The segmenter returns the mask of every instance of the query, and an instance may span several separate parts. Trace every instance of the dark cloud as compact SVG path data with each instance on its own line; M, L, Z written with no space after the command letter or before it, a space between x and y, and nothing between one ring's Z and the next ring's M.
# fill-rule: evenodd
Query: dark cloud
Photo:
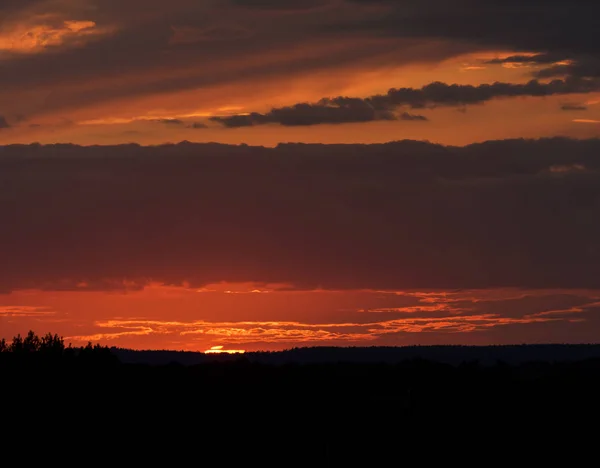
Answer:
M0 130L3 129L10 128L10 126L5 117L1 115L0 116Z
M213 117L209 119L230 128L277 123L287 126L310 125L330 123L363 122L381 120L428 120L424 116L405 113L396 116L395 111L403 106L418 109L440 106L462 107L482 103L497 98L521 97L525 96L538 97L600 91L600 79L572 78L561 80L554 80L548 83L532 80L524 84L500 83L474 85L463 85L434 82L420 88L392 88L386 93L363 98L348 97L324 98L316 103L304 103L273 109L267 113L254 113L221 117Z
M330 3L330 0L287 0L283 1L281 0L228 0L235 6L239 6L243 7L263 10L282 11L295 11L308 10L326 5Z
M209 120L215 122L219 123L229 128L247 127L269 123L270 123L268 116L258 113L250 113L252 114L244 115L220 116L210 117Z
M174 33L169 42L171 45L186 44L191 44L205 42L209 43L219 41L244 40L248 39L253 35L253 31L245 28L233 27L217 27L197 28L175 27Z
M400 114L399 118L400 120L413 121L426 121L429 119L428 118L422 115L415 114L411 114L407 112L404 112Z
M431 83L419 89L411 88L390 89L386 95L377 95L367 98L378 109L388 109L393 107L406 105L415 108L422 108L430 106L461 106L473 104L480 104L495 98L523 97L525 96L538 97L576 93L588 93L600 90L600 80L568 78L563 80L554 80L548 83L543 83L536 80L532 80L524 84L517 84L497 82L492 84L468 85L449 84L438 82ZM332 102L343 102L344 98L335 98Z
M369 30L374 33L416 37L422 36L464 40L488 45L510 47L516 50L529 51L575 53L598 52L598 41L594 38L599 25L600 3L588 0L458 0L451 3L441 0L347 0L352 4L364 6L378 4L387 7L380 10L380 18L367 18L362 22L351 23L352 27Z
M201 122L193 122L190 126L189 124L189 128L198 129L204 129L209 127L205 124Z
M546 54L522 55L514 55L503 58L497 58L483 62L489 64L552 64L569 58L568 56L561 54L552 54L544 53Z
M566 103L562 105L561 106L561 110L568 111L584 111L588 109L587 106L581 104L573 103Z
M449 147L413 141L373 145L323 145L287 144L272 148L187 143L149 147L135 145L82 147L71 145L3 147L0 162L0 220L11 229L0 229L0 290L35 287L69 288L84 280L91 287L117 287L125 281L204 284L222 281L255 281L292 284L298 287L398 289L516 287L541 288L599 288L600 280L600 140L555 139L494 141L462 147Z
M570 61L570 63L558 63L534 72L534 75L540 78L552 78L558 76L568 76L591 77L600 77L600 55L598 56L593 56L579 57Z
M340 102L335 102L328 100L324 100L316 104L302 103L292 106L272 109L268 114L253 113L245 115L236 115L224 117L213 117L209 120L222 124L227 127L241 127L274 123L278 123L285 126L304 126L320 124L339 124L353 122L366 122L382 120L395 120L399 119L394 113L384 109L376 109L366 100L358 98L341 98ZM404 120L427 120L422 116L415 116L404 113L400 118Z
M14 12L26 10L30 8L47 2L47 0L3 0L0 6L0 11L2 14L1 18L5 17Z
M525 52L536 51L540 53L532 59L518 53L509 59L491 61L491 63L531 63L546 64L567 59L573 60L573 66L557 68L551 66L549 71L538 75L547 77L568 74L574 76L599 76L600 44L595 37L600 24L600 3L588 0L554 0L550 1L534 0L459 0L451 3L441 0L347 0L352 4L364 6L380 5L380 17L365 16L365 20L350 22L340 27L347 31L354 30L366 31L371 34L401 37L434 37L465 41L474 45ZM591 71L585 64L591 58L596 64Z
M542 53L544 54L526 55L515 55L504 58L497 58L484 62L490 64L519 64L526 65L545 66L542 68L536 68L531 73L534 77L543 79L559 77L591 77L595 78L600 77L600 56L589 55L582 55L562 53Z
M168 125L173 125L177 126L184 125L184 123L182 120L173 118L169 118L167 119L156 119L151 121L153 122Z

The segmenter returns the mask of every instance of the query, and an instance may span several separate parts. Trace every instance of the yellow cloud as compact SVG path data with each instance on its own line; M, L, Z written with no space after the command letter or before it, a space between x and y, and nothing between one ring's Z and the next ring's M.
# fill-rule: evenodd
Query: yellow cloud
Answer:
M186 322L136 319L138 320L122 320L118 319L95 322L95 326L102 329L112 329L106 333L97 333L92 335L68 337L70 339L81 341L115 340L130 335L150 335L154 334L188 336L199 335L208 338L215 338L226 344L240 344L256 342L268 343L347 342L367 342L375 340L385 335L400 333L439 332L472 332L500 326L561 321L559 317L528 316L520 318L503 317L496 314L457 315L450 314L442 317L405 317L391 320L362 323L314 323L263 321L220 322L196 321ZM225 352L222 347L213 347L211 353Z
M0 317L22 318L27 317L41 317L50 315L54 315L57 313L45 307L23 306L0 306Z

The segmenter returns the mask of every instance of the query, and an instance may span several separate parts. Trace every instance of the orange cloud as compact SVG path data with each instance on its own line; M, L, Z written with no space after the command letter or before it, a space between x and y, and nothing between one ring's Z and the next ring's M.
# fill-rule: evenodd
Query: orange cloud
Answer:
M120 332L116 333L108 333L106 334L100 333L88 335L76 336L72 336L66 338L82 342L86 342L90 341L95 342L107 340L113 340L129 336L140 336L149 335L155 332L151 328L147 327L141 327L141 328L129 331Z
M138 349L183 349L202 352L214 346L223 346L225 350L266 350L287 349L294 346L361 346L419 344L481 344L522 342L526 336L545 336L547 341L574 342L589 341L600 310L600 290L530 290L512 289L396 292L364 290L341 291L301 290L283 290L272 285L246 283L209 285L202 293L190 286L167 286L153 283L141 289L115 292L87 291L20 291L0 297L0 330L0 337L10 338L18 333L25 334L29 329L57 332L74 345L84 345L89 341L110 345ZM269 290L269 294L252 293L252 289ZM242 294L229 294L225 291L238 291ZM584 321L580 327L572 324Z
M387 312L404 313L413 314L427 312L450 311L454 313L459 313L462 309L453 307L448 303L437 303L433 305L423 305L400 307L366 309L362 312L375 313L383 313Z
M403 318L378 322L360 323L356 322L344 323L314 323L266 321L214 322L200 320L196 321L128 320L118 319L95 322L95 327L115 330L110 332L81 336L72 336L67 338L77 341L100 341L113 340L129 335L163 334L185 336L200 335L205 339L217 338L222 343L275 343L279 342L292 343L372 342L385 335L394 333L449 332L473 332L506 325L539 323L561 320L561 318L548 317L541 315L532 315L520 318L503 317L497 314L477 314L479 315Z
M57 313L45 307L25 306L0 306L0 317L40 317L45 316L54 315Z
M418 298L421 303L445 304L449 303L466 301L475 304L483 302L493 302L520 299L531 297L543 297L548 295L548 291L543 289L503 288L494 288L492 289L465 289L450 291L399 291L393 292L393 294ZM552 290L552 294L562 294L577 295L585 297L598 298L599 292L595 290L583 289L562 289L558 288Z
M7 51L15 53L38 53L48 48L66 45L73 46L83 45L89 40L95 37L102 36L113 30L109 28L99 28L94 21L70 20L57 21L51 17L39 17L27 23L19 23L4 31L0 31L0 51Z
M525 315L525 318L533 318L540 317L557 316L562 317L570 315L575 314L585 313L586 309L595 308L600 307L600 301L586 304L585 303L585 307L577 306L561 309L543 311L538 313ZM582 321L586 319L581 318L576 320Z

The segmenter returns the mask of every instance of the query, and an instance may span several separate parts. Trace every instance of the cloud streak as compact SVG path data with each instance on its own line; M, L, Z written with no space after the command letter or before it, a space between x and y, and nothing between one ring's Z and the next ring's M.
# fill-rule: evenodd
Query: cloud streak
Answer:
M567 103L562 105L561 106L561 110L566 111L585 111L589 108L586 106L581 104L571 103Z
M316 343L344 345L376 343L393 335L410 334L431 334L480 333L509 326L529 327L559 322L585 321L591 312L597 313L600 303L594 297L582 298L581 304L563 308L545 308L539 311L514 316L497 313L484 313L486 303L471 303L471 308L461 308L452 302L444 303L440 302L435 306L393 308L369 311L374 319L380 314L395 314L396 318L355 322L319 322L315 323L294 321L210 321L200 320L188 321L128 319L117 319L97 321L94 325L99 331L90 335L72 336L68 338L78 341L108 341L119 340L127 336L148 336L152 335L183 337L187 340L199 340L234 345L257 343L268 344L281 343L291 346L300 344L309 345ZM511 299L497 299L488 303L507 307ZM569 301L573 301L577 296L567 296ZM537 292L527 291L524 298L529 294ZM542 297L550 292L542 292Z
M56 312L52 310L45 307L27 306L0 306L0 318L4 317L15 318L29 318L33 317L38 318L52 316L56 314Z
M452 332L473 332L501 326L541 323L559 320L548 313L544 316L535 316L523 318L508 318L490 314L463 316L452 316L425 318L405 318L379 322L363 323L323 323L277 322L208 322L202 321L186 322L131 320L113 320L96 322L95 326L101 329L122 330L90 335L72 336L67 338L78 341L104 341L120 339L126 336L134 336L158 334L176 335L188 337L198 335L203 338L226 344L265 343L276 343L281 342L293 344L304 343L353 343L360 342L364 344L378 340L385 335L401 333ZM575 314L580 311L568 311Z

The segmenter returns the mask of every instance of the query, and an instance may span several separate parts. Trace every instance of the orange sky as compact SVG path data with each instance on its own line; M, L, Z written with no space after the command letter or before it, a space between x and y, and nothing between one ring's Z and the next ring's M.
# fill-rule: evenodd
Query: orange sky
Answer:
M460 146L492 140L562 136L582 140L600 137L600 53L588 34L595 12L592 2L554 2L540 16L540 5L515 13L509 0L503 7L492 1L462 0L454 6L440 0L397 2L378 0L291 0L286 2L241 0L126 0L8 0L0 5L0 145L69 143L77 145L158 145L183 141L273 147L281 143L383 143L408 139ZM151 278L141 289L42 288L58 279L21 271L18 261L2 273L7 285L0 282L0 338L29 331L59 333L75 345L91 340L122 347L203 350L219 345L227 349L279 349L307 345L385 345L455 343L470 344L598 340L591 331L600 292L586 285L561 289L552 276L549 288L503 287L508 281L454 291L437 288L404 291L386 288L304 290L276 269L247 267L281 283L268 284L240 282L246 264L215 276L228 281L196 287ZM0 184L0 222L17 219L15 238L35 244L23 265L42 255L56 259L70 238L72 247L64 256L68 266L91 252L78 250L80 240L88 236L121 253L111 242L112 228L97 220L140 219L140 231L156 213L144 214L143 203L153 203L176 220L206 207L195 200L206 196L212 219L219 220L219 205L239 207L231 200L249 195L210 186L206 192L182 191L181 198L162 201L158 182L155 200L145 192L141 199L115 199L112 206L133 213L127 218L99 210L90 187L105 182L107 197L122 193L123 181L115 188L108 168L81 180L55 161L55 165L22 174L25 189L16 178ZM350 210L364 208L354 197L355 191L377 192L377 182L350 182L337 192L334 176L314 201L325 214L329 197L340 195L342 207L331 216L313 215L316 221L340 216L339 226L357 231L356 243L369 246L371 237L352 225L354 219L383 226L392 212L428 226L428 194L403 211L383 203L354 218ZM549 198L557 204L554 211L593 232L597 205L587 199L566 214L558 199L579 204L581 196L576 188ZM534 185L549 172L570 178L573 172L596 173L586 164L566 158L530 176ZM517 171L504 180L509 188L491 204L505 216L503 197L518 207L529 206L527 201L511 197L522 173ZM455 210L466 219L477 219L483 211L456 189L456 203L436 216ZM162 229L148 257L178 249L176 223L171 231ZM262 225L246 226L239 234L228 231L233 243L250 236L260 245ZM405 101L374 105L391 89L407 88ZM285 240L269 237L269 263L283 255ZM294 191L282 196L291 219L301 202ZM560 232L555 243L584 237L589 252L597 252L586 235ZM338 97L352 98L358 111L320 100ZM390 230L407 242L419 242L407 227ZM506 242L518 242L525 237L516 227L507 228ZM35 204L29 196L52 204L26 219ZM100 272L114 281L122 280L121 272L108 266ZM522 88L533 79L544 90L561 80L549 93ZM384 188L408 203L397 185L386 180ZM200 217L190 223L189 236L202 234ZM168 276L182 265L159 261ZM440 81L445 91L426 93L426 86ZM140 264L119 267L143 276ZM90 202L84 208L71 204L70 196ZM485 228L475 224L470 231L485 239ZM169 180L164 191L177 191L177 183ZM489 94L484 85L506 84ZM311 222L308 208L302 206L299 213ZM504 269L506 255L499 254L498 264ZM8 256L13 248L6 242L2 253ZM290 184L305 177L301 169ZM464 257L469 268L478 260ZM536 217L523 213L521 223ZM188 238L180 248L192 246Z
M257 127L231 129L206 121L209 116L265 111L269 109L338 96L364 97L400 87L418 88L435 81L452 84L525 83L538 71L573 61L490 64L490 60L516 55L533 56L540 50L509 47L507 40L487 45L444 36L402 37L374 35L360 29L351 35L335 28L361 20L380 20L388 7L338 0L318 2L289 2L289 7L249 2L207 1L196 5L186 0L167 3L155 0L155 8L140 16L137 8L109 2L102 5L93 0L56 2L48 1L24 2L22 8L9 6L0 28L0 69L4 69L4 81L0 80L0 114L8 124L0 132L0 144L37 142L44 143L109 144L126 143L155 144L180 141L238 143L273 146L280 142L369 143L408 138L457 145L493 139L562 135L584 138L599 136L600 93L498 99L457 112L457 108L440 107L421 111L430 122L380 121L356 124L289 127L273 124ZM587 107L585 111L564 112L560 107L567 102ZM208 124L208 128L193 128L193 124ZM180 123L159 123L174 118ZM326 34L338 34L335 41Z
M142 349L177 349L203 351L215 346L222 346L226 349L273 350L302 346L357 346L433 344L516 344L526 342L563 342L566 331L574 342L591 342L595 341L594 312L600 303L600 290L525 290L511 289L460 291L289 291L285 285L217 284L200 288L170 287L153 284L141 290L107 292L47 292L24 290L0 296L0 324L7 337L31 329L58 333L74 345L84 345L88 340L114 346Z
M263 78L243 83L216 84L198 89L151 94L138 97L123 97L104 103L97 103L41 113L0 133L0 144L40 142L44 144L69 142L81 145L135 143L156 145L167 142L189 141L274 146L281 142L342 143L377 143L408 138L452 145L461 145L488 140L520 137L531 138L560 135L581 138L599 137L600 129L594 120L600 120L600 93L495 100L484 105L470 106L463 113L454 108L440 108L422 111L430 122L378 122L288 127L273 124L260 127L228 129L207 122L208 128L189 128L195 123L204 123L210 116L269 110L273 107L291 105L300 102L315 102L322 98L341 95L363 97L384 92L393 87L420 87L434 81L473 85L496 82L525 83L530 79L531 67L508 68L498 65L482 65L483 60L510 55L508 51L491 51L483 53L461 55L433 64L410 64L394 67L385 64L365 69L354 66L331 70ZM580 103L587 106L586 112L565 112L560 109L564 103ZM81 92L93 92L94 83L82 85ZM157 123L169 119L181 120L181 125ZM72 92L74 86L69 83L59 92Z

